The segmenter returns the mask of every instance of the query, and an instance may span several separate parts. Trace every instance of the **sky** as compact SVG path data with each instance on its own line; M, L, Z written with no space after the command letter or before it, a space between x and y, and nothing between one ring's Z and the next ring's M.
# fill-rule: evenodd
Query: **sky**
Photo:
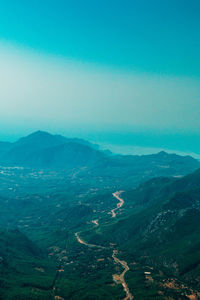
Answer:
M200 40L199 36L200 24L200 2L195 0L146 0L102 1L31 0L27 1L1 0L0 8L0 140L14 140L35 130L39 129L71 136L77 136L104 144L124 145L128 146L175 150L200 155Z

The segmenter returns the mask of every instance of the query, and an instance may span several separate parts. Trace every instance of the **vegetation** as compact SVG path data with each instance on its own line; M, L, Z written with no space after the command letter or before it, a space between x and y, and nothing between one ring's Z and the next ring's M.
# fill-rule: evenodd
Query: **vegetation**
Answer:
M118 277L123 273L126 262L129 269L124 275L124 279L135 299L188 299L191 295L197 299L200 294L200 169L184 177L180 176L198 168L199 162L191 158L163 153L147 156L116 156L102 152L95 146L81 140L73 140L38 132L13 144L7 143L1 147L0 155L5 164L0 169L0 208L1 212L0 227L0 299L45 299L123 299L126 293ZM117 217L112 217L112 210L117 207L118 199L111 194L120 189L126 190L120 196L124 201L123 206L115 210ZM13 163L11 167L6 166L9 156ZM122 263L117 263L113 258L113 252ZM38 168L45 163L45 168ZM62 160L65 164L60 168ZM38 162L37 168L32 167ZM51 154L46 157L46 151ZM61 153L65 156L65 161Z

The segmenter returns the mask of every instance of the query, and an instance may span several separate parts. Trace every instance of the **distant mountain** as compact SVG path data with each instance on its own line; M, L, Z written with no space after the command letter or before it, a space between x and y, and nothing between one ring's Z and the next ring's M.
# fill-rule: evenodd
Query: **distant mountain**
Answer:
M169 154L165 152L161 152L157 154L149 155L113 155L108 151L101 151L98 146L87 141L75 138L71 139L58 135L54 135L41 131L37 131L21 139L14 143L0 143L0 164L3 166L19 166L38 169L61 169L66 170L85 167L80 176L85 176L85 178L101 178L99 177L120 179L121 184L126 185L126 183L131 184L137 184L150 178L161 176L182 176L192 172L200 166L200 162L189 156L181 156L174 154Z
M43 131L37 131L27 136L20 139L15 143L13 144L18 145L31 145L37 148L42 149L60 145L63 144L71 142L73 142L84 145L89 146L92 148L98 148L98 145L94 144L91 143L83 139L75 138L67 138L63 136L59 135L53 135L47 132Z
M195 159L189 156L181 156L174 154L169 154L165 152L159 152L161 153L150 155L115 155L105 158L99 162L98 166L90 170L87 176L90 176L94 178L99 177L104 177L116 179L117 186L119 187L126 188L131 186L137 186L139 183L144 182L151 178L163 176L174 177L178 178L183 176L194 171L200 167L200 163Z
M88 166L94 163L103 157L103 153L95 149L97 146L90 143L81 139L71 139L58 135L52 135L46 132L38 131L28 136L23 138L13 144L9 144L7 151L3 151L2 155L0 155L0 161L2 165L11 166L19 166L35 168L63 168L61 169Z

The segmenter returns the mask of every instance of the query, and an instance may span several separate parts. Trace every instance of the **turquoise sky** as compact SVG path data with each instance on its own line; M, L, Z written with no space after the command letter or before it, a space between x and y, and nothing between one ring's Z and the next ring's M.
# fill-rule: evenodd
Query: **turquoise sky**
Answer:
M46 53L61 55L83 61L87 61L112 66L121 67L125 69L146 72L165 73L179 75L200 76L200 41L199 37L200 21L200 0L122 0L103 0L99 1L93 0L28 0L1 0L0 5L0 37L21 44Z
M158 147L200 153L200 120L199 116L200 110L200 0L166 0L125 1L111 0L103 1L31 0L5 1L1 0L0 8L0 139L13 139L37 129L41 129L68 135L75 135L106 143L129 144L145 147Z

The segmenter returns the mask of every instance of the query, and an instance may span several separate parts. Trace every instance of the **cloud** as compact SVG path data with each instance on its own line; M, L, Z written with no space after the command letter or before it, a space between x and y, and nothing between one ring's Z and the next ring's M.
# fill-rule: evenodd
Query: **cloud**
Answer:
M196 78L182 78L151 74L140 74L106 68L81 62L71 61L61 57L55 57L41 54L2 42L0 46L0 116L1 122L16 124L23 121L25 126L33 126L44 127L50 123L64 130L68 126L87 124L87 126L94 126L100 128L149 128L163 130L180 130L195 131L200 128L200 80Z

